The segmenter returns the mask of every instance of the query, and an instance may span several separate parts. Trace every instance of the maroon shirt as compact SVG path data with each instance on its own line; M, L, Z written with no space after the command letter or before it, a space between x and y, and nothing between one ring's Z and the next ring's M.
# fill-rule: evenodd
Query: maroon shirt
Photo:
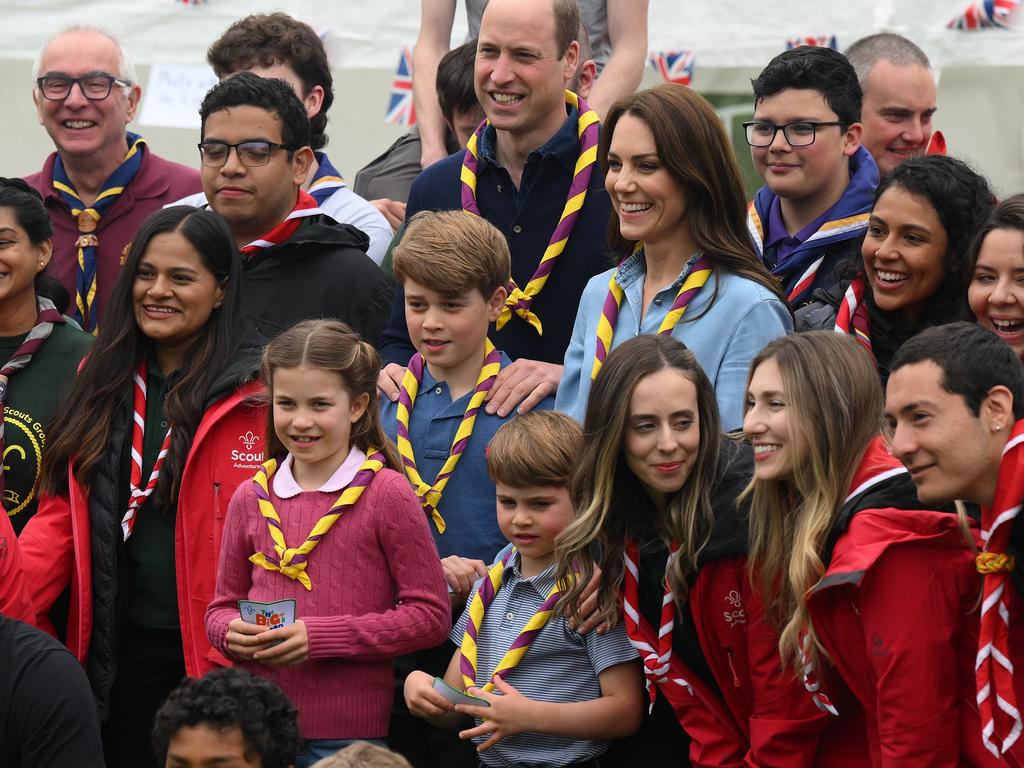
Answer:
M101 219L95 232L99 241L97 278L99 300L98 315L101 320L104 310L131 242L140 225L150 214L168 204L202 189L198 170L157 157L144 144L141 165L135 177ZM25 181L42 194L54 231L52 259L47 271L64 285L72 298L67 311L74 307L76 291L77 240L79 233L76 221L67 205L52 184L53 168L57 153L53 152L47 159L41 172L25 177Z

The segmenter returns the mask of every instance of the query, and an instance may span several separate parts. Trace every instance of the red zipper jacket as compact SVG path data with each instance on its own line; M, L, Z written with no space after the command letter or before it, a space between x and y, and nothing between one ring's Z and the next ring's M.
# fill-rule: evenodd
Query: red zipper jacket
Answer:
M218 666L231 666L230 662L210 646L205 633L205 612L213 597L222 530L229 500L237 486L252 475L263 460L265 409L251 400L264 389L256 382L238 388L209 407L197 430L186 463L179 492L175 537L175 557L179 613L186 673L197 677ZM30 575L38 625L48 627L47 611L69 582L72 588L66 644L83 665L88 655L93 626L93 599L89 499L69 471L69 496L42 495L37 512L20 535L25 573Z
M957 517L952 513L915 508L917 493L905 470L878 439L867 450L855 475L851 492L840 516L838 532L825 576L813 591L808 605L815 630L835 669L864 708L872 766L973 766L1022 765L1012 754L999 761L984 749L976 703L974 663L978 648L978 604L981 582Z

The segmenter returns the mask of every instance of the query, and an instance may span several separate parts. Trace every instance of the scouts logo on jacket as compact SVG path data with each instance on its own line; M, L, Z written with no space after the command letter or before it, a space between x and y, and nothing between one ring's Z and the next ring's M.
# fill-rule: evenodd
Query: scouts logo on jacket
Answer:
M746 623L745 610L743 607L740 593L736 590L731 590L724 599L728 609L723 611L723 615L729 627Z
M236 448L231 451L231 459L233 468L256 471L265 460L264 451L262 447L257 448L257 444L262 441L262 436L253 432L249 430L237 438L244 447L244 451Z
M2 456L3 470L6 479L3 492L3 505L10 517L14 517L23 511L36 497L37 485L42 449L45 444L45 426L28 413L14 408L6 408L4 413L5 433L6 438Z

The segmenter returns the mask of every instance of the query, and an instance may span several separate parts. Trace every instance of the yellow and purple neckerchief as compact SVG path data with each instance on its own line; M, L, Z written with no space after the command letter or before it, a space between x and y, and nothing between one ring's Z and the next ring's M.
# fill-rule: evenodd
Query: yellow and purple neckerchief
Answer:
M422 355L416 353L410 361L400 387L397 415L397 445L406 473L425 511L432 519L440 535L445 532L446 524L438 509L443 491L466 447L474 426L477 415L500 370L501 364L501 352L495 349L491 341L485 338L484 362L463 417L454 437L448 457L432 484L427 485L417 470L409 428L411 414L423 376L424 366Z
M460 669L465 689L475 686L488 693L495 688L494 677L505 678L518 664L529 649L530 645L549 620L562 593L557 582L551 589L538 610L526 624L497 665L490 680L480 687L477 682L478 639L485 613L502 585L502 574L516 551L513 546L501 560L490 568L487 576L483 579L468 608L466 627L460 649Z
M713 273L713 261L706 255L700 254L695 260L691 260L688 270L671 308L662 321L657 333L661 335L671 334L682 318L690 302L700 291ZM612 343L624 292L616 279L617 269L609 280L609 288L598 323L595 355L590 379L595 379L612 348ZM638 243L634 255L642 250L642 243Z
M567 199L559 220L542 257L532 277L524 289L520 289L511 275L507 284L508 296L504 307L496 322L496 329L501 330L514 312L536 329L539 335L543 333L541 321L532 310L532 302L543 288L555 264L556 259L564 250L583 205L597 156L597 147L600 122L597 113L590 109L584 100L567 89L565 96L567 106L578 111L577 131L580 142L580 149ZM470 138L464 155L461 173L461 203L465 211L481 216L476 197L477 174L479 166L478 143L490 120L484 120Z
M874 357L870 335L870 323L867 302L864 300L868 287L865 275L861 272L852 281L846 291L841 304L838 310L834 330L839 333L850 334Z
M371 450L353 478L330 508L314 525L305 541L299 547L289 548L286 544L280 518L270 499L268 483L278 467L277 461L272 459L262 465L253 479L260 514L266 520L270 536L274 544L275 557L258 552L248 558L251 562L270 571L276 571L301 583L307 591L312 591L312 583L306 570L310 553L344 513L356 504L377 473L386 463L384 455L378 451Z
M318 164L318 168L308 189L308 193L316 202L319 207L340 188L346 185L339 172L330 161L324 152L314 152Z
M74 318L84 330L95 335L98 329L97 272L97 249L99 242L95 232L102 217L116 201L135 176L143 159L141 147L147 142L137 134L127 133L128 151L120 166L108 178L91 206L87 206L79 195L65 170L59 152L54 162L52 183L76 219L79 232L77 240L76 294Z

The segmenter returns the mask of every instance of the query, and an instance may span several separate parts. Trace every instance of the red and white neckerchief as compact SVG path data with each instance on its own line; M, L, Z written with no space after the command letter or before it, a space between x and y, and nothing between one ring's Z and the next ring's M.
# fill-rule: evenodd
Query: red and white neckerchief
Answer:
M838 716L838 712L825 691L819 678L814 668L813 658L810 652L811 648L811 640L808 631L802 630L799 636L801 655L801 667L803 683L806 689L810 694L812 700L819 710Z
M1013 522L1020 513L1024 492L1024 424L1023 419L1015 424L1003 452L998 472L994 502L991 508L983 508L981 514L983 550L976 558L976 569L984 576L979 634L979 646L976 663L977 702L982 724L982 739L987 749L996 757L1010 749L1022 733L1022 720L1013 683L1014 668L1009 649L1009 606L1006 590L1013 588L1009 578L1015 565L1013 556L1008 553L1009 543ZM1001 739L1001 747L996 745L996 739Z
M844 297L838 310L834 329L837 333L853 335L854 339L860 344L874 357L870 336L870 323L867 302L863 300L868 289L866 276L862 272L852 280L845 293Z
M315 199L305 191L300 189L295 206L285 219L260 238L240 248L243 257L250 257L264 249L284 243L293 235L298 228L303 218L323 214Z
M169 448L171 436L171 426L168 429L145 487L141 488L142 480L142 458L145 428L147 393L147 364L144 359L139 365L134 375L134 396L130 483L130 491L128 509L121 522L124 541L128 540L132 533L137 519L137 511L152 493L158 482L162 465Z
M812 285L819 269L824 260L825 256L823 255L812 262L796 282L787 297L787 301L791 303L795 301L798 297Z
M625 567L623 603L626 629L629 641L639 653L644 663L645 683L652 711L656 695L656 685L676 684L692 694L694 690L684 678L670 676L675 608L674 596L668 582L666 566L660 623L657 632L657 648L653 647L647 638L655 639L653 630L640 613L639 588L639 548L636 540L626 540L623 554ZM676 552L679 546L673 542L670 549L669 560Z

